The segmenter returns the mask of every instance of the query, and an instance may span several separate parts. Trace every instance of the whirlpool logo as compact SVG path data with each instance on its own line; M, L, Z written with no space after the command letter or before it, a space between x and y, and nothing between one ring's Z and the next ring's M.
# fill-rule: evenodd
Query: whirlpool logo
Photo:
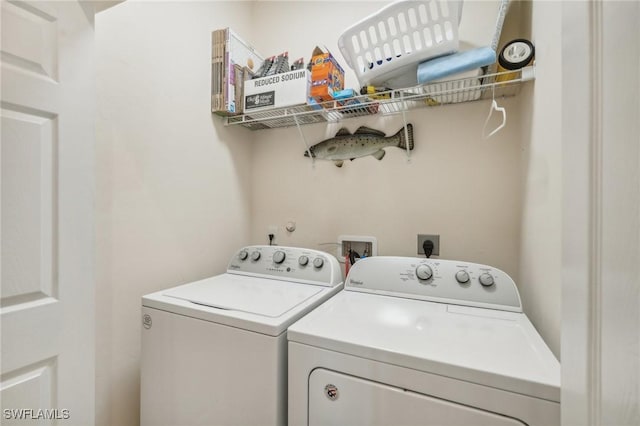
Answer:
M360 286L364 284L363 282L364 281L351 279L349 280L350 284L355 285L356 285Z

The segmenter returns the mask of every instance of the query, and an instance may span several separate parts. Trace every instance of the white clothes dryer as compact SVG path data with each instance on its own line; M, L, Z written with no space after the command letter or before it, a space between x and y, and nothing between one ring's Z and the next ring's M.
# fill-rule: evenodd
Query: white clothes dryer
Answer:
M395 257L372 257L357 262L350 271L343 291L289 327L289 425L371 425L505 426L510 425L547 426L560 425L560 365L522 310L519 294L514 281L501 270L485 265L456 261Z
M230 261L226 273L144 296L142 300L141 418L142 426L181 425L285 425L287 420L287 346L286 331L288 326L341 290L343 285L339 264L335 257L323 252L300 248L273 246L251 246L240 249Z

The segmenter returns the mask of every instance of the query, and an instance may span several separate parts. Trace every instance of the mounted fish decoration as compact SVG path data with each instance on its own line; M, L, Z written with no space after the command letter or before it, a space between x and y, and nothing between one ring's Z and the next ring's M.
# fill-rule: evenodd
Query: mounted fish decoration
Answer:
M380 161L385 156L385 152L383 148L392 146L403 149L407 149L407 141L405 135L404 127L392 136L387 137L384 132L362 126L352 134L345 128L340 129L333 138L328 139L318 143L309 148L309 152L305 151L304 155L308 157L310 152L312 158L334 161L337 167L342 167L344 161L371 155ZM408 142L408 146L411 151L414 147L413 132L412 124L407 124Z

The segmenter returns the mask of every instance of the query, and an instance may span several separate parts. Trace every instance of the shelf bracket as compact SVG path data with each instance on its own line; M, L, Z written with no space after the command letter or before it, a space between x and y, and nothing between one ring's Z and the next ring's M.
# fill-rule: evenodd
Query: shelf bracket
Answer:
M402 116L404 125L403 130L404 128L405 141L407 141L406 146L407 159L407 163L411 163L411 151L409 141L409 134L407 124L406 110L407 110L406 102L404 98L404 93L400 91L400 95L402 106Z
M302 141L305 147L307 154L311 160L312 162L312 167L315 167L315 157L312 156L310 149L300 125L297 114L293 114L294 120Z

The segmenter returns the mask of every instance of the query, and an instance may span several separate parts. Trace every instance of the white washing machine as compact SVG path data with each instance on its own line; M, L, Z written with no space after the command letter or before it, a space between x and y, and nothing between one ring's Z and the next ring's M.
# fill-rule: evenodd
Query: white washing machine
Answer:
M560 424L560 365L522 311L520 297L514 282L506 273L490 266L456 261L393 257L372 257L357 262L351 269L342 292L289 327L289 425L412 425L501 426L508 425L551 426Z
M287 420L287 346L286 331L288 326L341 290L343 286L339 264L335 257L323 252L300 248L269 246L251 246L239 250L232 258L225 273L217 276L147 295L142 298L141 417L142 426L177 425L285 425Z

